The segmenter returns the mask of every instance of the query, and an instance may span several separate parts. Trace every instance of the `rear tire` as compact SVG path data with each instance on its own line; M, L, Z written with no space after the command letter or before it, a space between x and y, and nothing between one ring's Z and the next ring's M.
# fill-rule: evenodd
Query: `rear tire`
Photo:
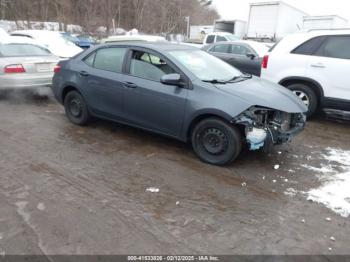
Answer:
M76 91L70 91L65 97L64 102L64 106L66 114L69 120L73 123L77 125L85 125L89 122L90 118L91 118L86 104L84 99L80 93Z
M318 107L318 99L316 93L313 91L314 90L305 84L297 83L288 86L286 87L290 90L302 100L304 104L308 107L308 109L307 114L306 112L307 117L311 117L316 111Z
M242 149L242 139L241 135L239 131L236 127L230 125L224 121L216 118L209 118L204 120L203 120L196 125L192 132L191 140L193 149L199 158L203 161L210 164L223 166L230 163L236 159L239 155Z

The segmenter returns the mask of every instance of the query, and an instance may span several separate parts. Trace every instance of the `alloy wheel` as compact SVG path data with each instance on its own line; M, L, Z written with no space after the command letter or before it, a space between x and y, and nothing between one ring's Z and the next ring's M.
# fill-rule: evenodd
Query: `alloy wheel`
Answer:
M307 94L302 91L298 90L293 90L293 93L301 99L304 104L308 107L310 106L310 100Z

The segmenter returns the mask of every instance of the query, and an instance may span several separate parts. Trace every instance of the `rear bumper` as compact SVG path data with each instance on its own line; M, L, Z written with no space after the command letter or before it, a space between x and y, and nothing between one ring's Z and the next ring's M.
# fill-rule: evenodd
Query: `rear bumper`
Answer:
M19 75L21 74L6 75L0 76L0 90L11 90L32 89L44 87L50 87L52 84L52 79L53 75L54 74L50 73L49 74L31 75Z

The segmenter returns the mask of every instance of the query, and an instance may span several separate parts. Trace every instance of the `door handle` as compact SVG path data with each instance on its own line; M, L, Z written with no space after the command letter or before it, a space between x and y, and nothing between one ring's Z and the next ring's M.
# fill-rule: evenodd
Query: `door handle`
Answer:
M125 87L130 88L137 88L138 87L137 84L130 82L125 82L123 83Z
M84 71L80 71L79 73L80 75L85 77L90 75L87 73L89 72Z
M311 64L311 67L318 68L325 68L325 65L321 63L317 63L315 64Z

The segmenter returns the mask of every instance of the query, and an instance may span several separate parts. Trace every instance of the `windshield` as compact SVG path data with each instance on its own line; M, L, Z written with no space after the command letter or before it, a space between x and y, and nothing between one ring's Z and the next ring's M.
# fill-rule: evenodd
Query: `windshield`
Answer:
M1 56L7 57L24 56L47 56L51 53L47 50L38 46L33 45L29 44L6 44L4 45L0 45L0 50Z
M210 81L215 80L224 81L228 81L236 77L238 77L243 74L238 70L228 64L217 58L203 51L199 50L179 50L175 51L170 51L170 54L175 57L178 61L190 71L197 77L203 81Z

